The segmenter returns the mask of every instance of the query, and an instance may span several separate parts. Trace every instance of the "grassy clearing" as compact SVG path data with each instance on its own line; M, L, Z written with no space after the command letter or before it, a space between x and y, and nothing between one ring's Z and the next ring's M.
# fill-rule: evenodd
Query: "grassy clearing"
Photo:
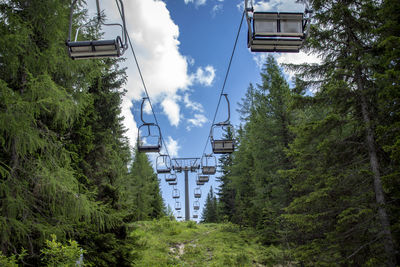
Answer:
M134 248L135 259L134 266L242 266L274 266L278 263L277 259L282 258L282 251L274 246L267 247L260 245L257 240L257 236L253 231L241 229L237 226L230 224L197 224L193 222L177 222L166 219L162 219L158 221L144 222L139 222L135 224L132 234L135 240Z

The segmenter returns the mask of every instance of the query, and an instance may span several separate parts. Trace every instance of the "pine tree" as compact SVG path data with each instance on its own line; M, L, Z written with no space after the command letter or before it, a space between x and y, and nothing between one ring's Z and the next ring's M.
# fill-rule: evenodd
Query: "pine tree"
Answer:
M147 155L139 152L135 148L135 154L130 171L129 176L124 185L124 201L134 221L153 219L158 218L164 215L164 207L159 186L159 181L147 156Z
M211 186L208 194L206 200L202 215L202 222L209 223L215 223L219 221L218 210L217 203L217 199L215 195L214 194L212 186Z
M383 2L367 1L313 1L316 23L311 33L307 46L322 57L322 63L318 65L308 65L296 66L302 77L312 81L308 83L318 90L311 102L313 107L304 114L303 120L295 129L297 136L290 152L296 162L296 168L287 173L291 180L295 198L288 209L288 219L296 226L293 234L298 233L297 242L303 247L298 250L300 258L309 263L328 264L332 262L355 265L376 264L385 261L387 266L396 266L394 241L391 231L382 183L382 172L384 164L382 149L377 142L376 128L378 124L377 119L380 108L377 101L378 86L374 77L377 40L376 30L380 27L380 17L376 16L382 8Z

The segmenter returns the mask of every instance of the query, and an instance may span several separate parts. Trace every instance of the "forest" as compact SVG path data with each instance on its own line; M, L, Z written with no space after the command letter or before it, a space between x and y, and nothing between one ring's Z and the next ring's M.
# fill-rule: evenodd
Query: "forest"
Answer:
M380 1L368 0L312 0L314 21L303 51L319 54L322 64L279 65L272 55L268 55L261 72L262 83L243 88L243 97L237 109L242 120L234 132L226 132L226 136L235 136L236 148L234 153L221 156L219 160L218 188L210 189L202 216L203 224L213 223L226 232L252 231L252 241L257 240L257 251L273 254L261 266L395 266L399 263L400 215L400 2L389 0ZM70 0L0 0L0 266L131 266L138 261L145 244L138 241L155 229L143 221L152 221L173 235L174 219L163 202L158 178L147 155L130 147L121 115L121 97L125 94L126 70L119 66L124 59L71 60L66 52L65 41L69 20ZM83 24L87 19L84 1L78 1L80 10L73 18L74 26ZM95 39L103 34L95 28L82 32L89 39ZM284 73L285 69L297 72L290 84ZM242 263L239 256L239 266L251 266L251 261ZM83 262L77 263L83 255Z

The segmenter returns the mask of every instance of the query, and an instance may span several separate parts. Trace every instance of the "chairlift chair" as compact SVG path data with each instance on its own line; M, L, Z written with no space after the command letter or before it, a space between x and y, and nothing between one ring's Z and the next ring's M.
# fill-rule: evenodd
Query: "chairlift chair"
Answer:
M201 198L201 190L198 186L196 189L195 187L194 193L194 197L197 198Z
M156 152L159 153L161 149L162 143L161 131L159 126L157 125L158 124L145 122L143 118L143 110L145 101L149 99L146 97L147 98L143 98L141 105L141 118L142 124L138 129L137 147L139 152L146 153Z
M176 203L175 201L175 210L180 211L181 209L181 204L178 200Z
M180 211L178 211L177 214L177 219L182 219L182 216Z
M166 174L171 172L171 160L169 156L164 154L160 154L156 159L156 169L158 174L161 174L166 173Z
M209 176L207 175L198 175L198 181L203 183L207 183L209 180Z
M174 173L169 173L171 174L167 174L165 178L165 181L169 183L171 182L175 182L177 178L176 174Z
M226 154L233 153L234 151L234 142L233 138L229 137L228 137L224 139L222 137L218 138L219 139L214 138L214 130L218 128L222 128L224 130L230 131L233 135L233 127L230 123L230 104L228 99L227 94L223 94L227 102L228 112L228 116L227 120L224 121L219 123L214 124L211 129L210 136L211 143L213 152L215 154Z
M172 193L172 197L175 199L179 199L180 198L180 194L178 189L174 189Z
M76 31L74 40L71 39L72 35L73 13L74 7L76 6L77 0L73 0L70 8L69 31L68 40L65 42L68 48L69 56L73 59L84 59L95 58L114 57L118 57L124 54L128 47L128 38L125 20L123 0L116 0L116 4L120 12L122 23L105 23L102 21L99 0L96 0L97 12L97 18L79 27ZM92 40L78 41L79 30L84 27L99 26L101 25L108 26L120 26L122 34L114 39L106 40Z
M176 186L177 185L177 181L173 181L175 182L169 182L168 184L171 186Z
M196 219L198 218L198 214L193 214L193 218Z
M204 182L200 182L197 178L196 183L196 185L201 186L199 185L204 185Z
M202 174L207 175L214 175L216 172L216 157L211 154L204 154L201 161Z
M193 165L195 166L191 166L190 169L191 172L197 172L198 169L200 169L200 165Z
M199 201L195 201L193 204L193 209L195 210L199 210L200 209L200 205Z
M253 6L248 6L248 0L245 0L245 7L246 17L248 24L248 46L252 52L298 52L302 46L309 30L311 15L312 11L308 9L308 4L306 0L306 9L304 13L276 12L255 12Z

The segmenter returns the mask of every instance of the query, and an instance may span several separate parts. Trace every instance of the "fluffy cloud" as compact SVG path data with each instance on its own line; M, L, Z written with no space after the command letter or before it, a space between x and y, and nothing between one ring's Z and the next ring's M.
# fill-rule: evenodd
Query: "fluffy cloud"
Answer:
M218 4L214 5L211 11L211 13L213 17L216 16L217 13L221 11L222 11L223 7L223 5L221 4Z
M211 86L213 81L214 81L215 75L215 70L213 66L207 65L204 69L200 67L198 68L197 69L196 73L195 73L191 75L191 79L192 83L198 83L205 86Z
M186 108L188 108L194 111L203 112L204 112L204 110L203 106L199 103L192 101L189 99L189 95L187 94L185 94L183 100Z
M305 8L304 4L298 3L297 3L293 0L257 0L259 1L254 1L254 5L253 6L256 12L257 11L262 11L266 12L270 11L283 12L303 12ZM244 9L244 3L243 1L237 5L238 9L241 11L245 10ZM249 1L249 6L250 4L250 0Z
M179 28L173 21L164 1L154 0L131 0L124 1L127 27L147 87L153 106L160 105L172 125L178 126L182 118L179 102L190 86L197 84L208 86L212 84L216 72L212 66L199 67L194 74L189 73L188 66L194 63L194 59L189 56L181 55L179 49ZM135 104L134 110L140 110L141 98L144 94L143 87L135 62L130 50L123 56L127 58L124 64L127 68L128 77L126 87L127 92L122 105L122 113L124 117L124 124L128 129L128 135L131 145L135 146L136 134L136 124L131 113L131 107ZM120 22L119 14L114 1L102 1L102 8L105 12L109 22ZM115 27L104 27L106 38L115 38ZM207 0L185 0L186 4L191 2L197 5L204 5ZM89 1L89 10L92 15L95 11L94 1ZM150 109L147 103L144 112L150 114Z
M170 136L169 135L166 141L166 145L170 156L172 157L176 157L178 156L178 152L180 148L180 147L177 140L175 140Z
M206 0L184 0L185 4L193 3L197 6L205 5L206 4Z
M176 100L170 97L166 97L161 103L161 105L170 122L173 126L178 126L180 121L180 107L177 103Z
M129 138L131 146L133 147L136 143L137 137L138 132L136 123L134 119L133 115L131 111L132 105L133 107L131 100L126 97L124 97L122 101L122 105L121 107L122 111L122 115L124 118L124 126L126 127L127 131L125 135Z
M193 118L187 120L189 124L186 129L189 131L190 131L192 127L201 127L209 120L202 114L195 114Z
M262 0L260 1L255 1L254 5L254 9L257 11L267 11L288 12L303 12L305 8L304 4L298 3L292 0L273 0L265 1L267 0Z

